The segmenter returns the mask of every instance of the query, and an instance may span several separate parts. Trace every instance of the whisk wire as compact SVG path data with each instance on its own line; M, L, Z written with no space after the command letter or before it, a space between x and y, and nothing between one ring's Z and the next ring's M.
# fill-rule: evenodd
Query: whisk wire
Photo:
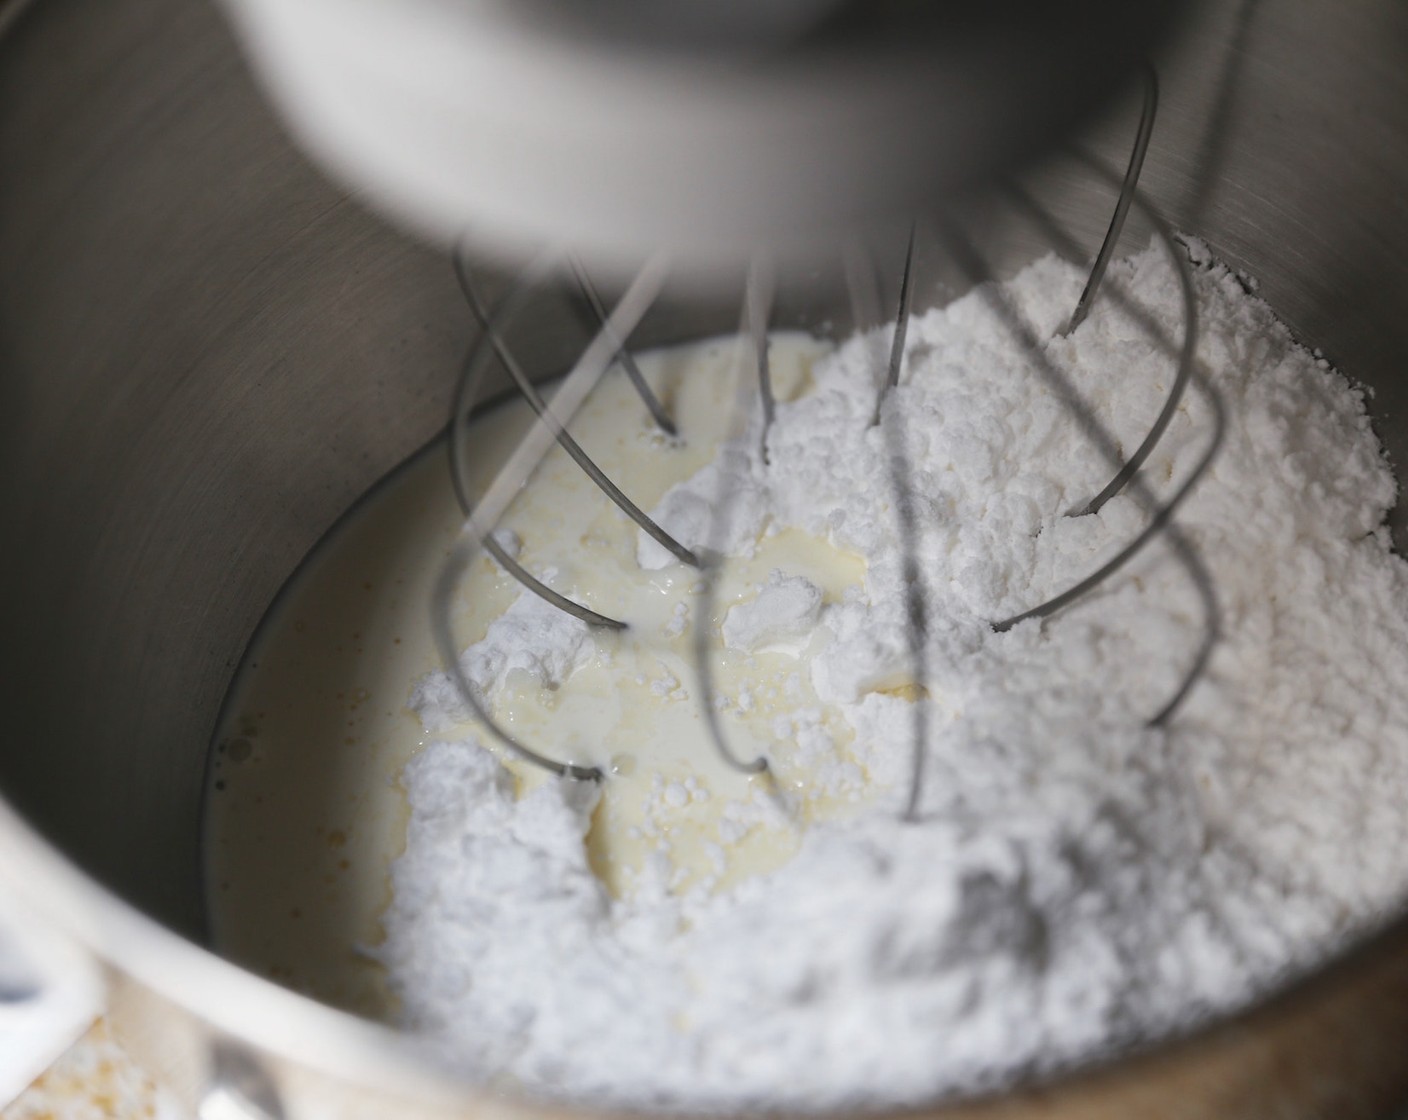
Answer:
M1147 62L1144 67L1144 98L1134 144L1109 225L1083 291L1064 334L1069 335L1085 321L1102 282L1117 245L1135 195L1152 135L1158 108L1159 88L1157 70Z
M519 740L497 722L477 694L462 665L453 623L456 596L461 582L497 524L556 440L555 418L570 421L610 365L616 350L615 340L629 335L661 290L667 270L663 257L650 261L635 278L601 330L593 337L553 397L553 411L544 410L478 502L469 510L432 594L430 626L436 648L460 697L491 737L522 760L563 777L597 781L605 776L599 767L552 759ZM475 362L465 371L456 416L466 414L477 398L487 362ZM462 284L473 292L466 270L457 262Z
M656 425L670 437L678 436L677 426L657 396L650 387L633 355L622 340L617 340L618 347L616 357ZM569 264L578 284L579 290L598 324L598 329L604 329L608 323L607 312L597 290L580 258L572 253L569 257Z
M768 436L775 419L776 405L771 373L769 331L776 280L772 265L760 256L751 262L745 288L744 335L749 338L755 356L762 423L760 450L762 460L765 465L769 462Z
M692 633L692 642L699 702L705 728L718 755L731 769L748 775L769 771L769 763L763 755L746 761L732 748L720 720L710 652L710 623L717 603L717 580L720 563L718 555L711 552L701 570L695 601L695 623Z
M467 269L458 253L454 261L462 290L492 347L520 393L541 420L548 426L557 442L579 467L617 507L650 536L682 562L692 567L699 567L699 561L692 551L673 538L621 491L587 454L567 430L563 421L554 415L505 343L498 325L489 314L483 303L468 280ZM619 345L615 338L607 336L608 345ZM603 337L607 327L603 326L598 338Z
M1094 498L1071 511L1067 516L1076 517L1096 513L1127 484L1148 458L1162 438L1177 411L1193 373L1196 356L1197 333L1185 317L1183 337L1176 345L1163 327L1143 306L1128 297L1119 285L1110 285L1105 288L1109 299L1167 354L1177 354L1177 363L1172 384L1159 414L1139 446L1110 481ZM1079 256L1080 249L1075 239L1024 191L1012 185L1007 191L1020 209L1027 213L1063 256ZM1170 257L1177 252L1171 233L1164 237L1155 230ZM1135 202L1153 225L1156 221L1153 210L1136 197ZM1086 157L1087 164L1099 174L1104 171L1095 160ZM1185 271L1175 258L1170 261L1179 273Z
M919 561L918 526L912 487L913 476L898 408L882 410L881 429L888 448L889 481L895 508L901 554L906 619L905 636L911 674L918 693L910 707L911 769L908 795L902 819L912 822L919 819L923 795L923 778L928 739L928 612L924 575ZM902 348L901 330L897 320L895 345Z
M917 223L911 223L903 266L898 307L893 334L886 379L877 399L871 422L872 426L879 423L882 404L886 394L898 386L902 368L912 302L912 285Z
M767 758L760 756L752 760L743 760L730 745L719 716L709 647L711 628L717 601L717 582L722 560L721 544L726 534L728 515L733 506L727 472L723 472L711 507L707 561L702 568L696 594L692 640L700 707L705 728L718 755L729 767L741 773L754 774L770 771ZM736 347L735 383L741 386L745 379L744 365L750 352L757 365L759 391L770 382L766 371L768 327L775 279L768 264L755 260L748 270L740 319L740 340L747 340L749 345ZM763 415L763 451L765 464L767 428L772 418L766 403ZM747 423L741 414L738 423Z
M1190 364L1191 376L1209 403L1213 418L1212 431L1205 451L1179 487L1160 504L1138 474L1130 479L1130 490L1151 518L1146 527L1099 569L1064 592L1034 608L992 624L1000 633L1028 619L1047 617L1093 590L1137 555L1152 539L1171 527L1172 517L1206 472L1219 451L1225 432L1225 410L1216 389ZM953 224L945 224L945 239L953 255L992 308L1032 357L1039 376L1058 394L1087 437L1108 461L1119 463L1117 443L1063 371L1050 358L1027 320L993 279L990 268L969 240ZM1193 547L1180 531L1169 535L1176 556L1188 572L1204 605L1204 634L1191 665L1172 698L1150 719L1150 724L1162 724L1170 718L1204 670L1220 634L1220 613L1210 576ZM1156 220L1156 229L1179 274L1188 334L1196 335L1197 306L1187 269L1178 261L1177 248L1168 229Z
M447 440L452 484L459 505L467 517L472 511L472 500L468 481L469 469L463 432L481 395L489 351L486 336L482 331L467 352L456 387ZM483 547L511 577L540 598L591 626L609 629L624 629L626 624L595 611L562 595L539 580L518 563L491 534L483 538ZM503 298L490 313L492 318L500 321L508 317L516 301L534 287L549 270L552 261L544 258L528 269L516 288ZM460 284L477 300L478 296L465 269Z
M458 392L451 447L457 490L468 517L436 592L434 623L437 644L461 696L493 735L523 759L564 776L599 781L601 769L548 758L514 738L492 720L464 675L451 633L450 608L456 587L481 547L542 598L593 625L620 629L625 625L570 601L525 572L489 534L509 502L554 440L641 529L698 573L692 639L700 710L707 733L724 764L745 775L771 772L766 756L746 760L734 750L724 729L710 652L727 521L734 502L729 473L721 471L704 547L692 551L673 539L614 486L569 434L565 426L608 364L618 360L659 428L673 435L676 428L624 344L663 282L663 262L647 266L609 316L580 260L569 256L568 265L600 328L550 407L523 372L504 340L501 326L517 305L510 297L492 312L485 308L458 253L455 274L484 331ZM1198 550L1174 521L1175 512L1205 474L1220 448L1227 423L1221 396L1195 366L1197 311L1190 275L1171 233L1137 190L1158 106L1158 74L1149 66L1138 130L1111 220L1064 336L1081 326L1102 291L1178 364L1171 390L1137 452L1124 461L1116 440L1045 348L977 248L951 218L939 221L940 242L1062 402L1092 446L1116 470L1111 482L1070 517L1093 513L1126 488L1149 517L1144 528L1090 575L1046 602L991 624L1000 633L1030 619L1045 619L1091 592L1162 534L1198 593L1203 607L1203 632L1197 649L1176 690L1148 722L1160 726L1169 720L1201 678L1221 633L1221 616L1211 575ZM916 820L922 807L929 719L927 646L929 625L912 470L899 408L887 406L902 372L914 290L918 222L910 225L888 357L874 356L881 370L871 425L881 428L896 516L904 586L907 654L918 695L911 707L911 774L903 819ZM476 508L468 502L458 429L480 391L489 351L497 357L539 420ZM1156 319L1105 275L1129 213L1136 206L1151 222L1181 284L1185 331L1177 346ZM773 264L760 256L749 266L741 311L736 378L740 388L748 383L746 361L754 361L761 417L760 458L765 469L776 406L769 351L769 331L776 281ZM1208 444L1180 486L1160 502L1139 473L1164 435L1190 383L1207 402L1213 419ZM842 258L857 330L869 330L881 307L873 257L848 243ZM1074 239L1022 190L1014 186L1011 195L1068 258L1082 255ZM738 421L744 427L751 404L740 399ZM1116 177L1085 156L1094 171L1112 180Z

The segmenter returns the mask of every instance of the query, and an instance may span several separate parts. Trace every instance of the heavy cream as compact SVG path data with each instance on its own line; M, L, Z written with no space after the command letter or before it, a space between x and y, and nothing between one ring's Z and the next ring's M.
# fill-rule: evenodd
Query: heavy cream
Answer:
M389 900L388 867L404 846L407 810L399 774L430 738L461 739L474 729L446 717L460 703L439 667L428 629L431 590L462 519L449 480L443 446L435 445L387 480L319 547L260 630L227 703L227 720L218 737L207 823L208 898L214 943L235 960L320 998L376 1016L387 1013L381 970L362 950L381 941L380 915ZM811 789L807 768L777 749L776 723L801 705L816 706L797 634L784 643L714 644L718 694L727 705L730 742L741 755L776 757L773 776L750 778L723 764L698 715L690 622L698 573L640 569L635 531L564 455L553 454L500 527L528 570L576 585L584 603L630 622L627 632L591 634L589 652L566 680L545 681L524 669L509 670L492 708L506 729L545 754L598 765L609 774L589 839L592 865L611 890L621 893L646 866L681 885L704 880L716 886L779 864L795 849L798 827L812 815L844 810L860 787L796 800L796 812L778 812L773 790ZM619 368L610 373L573 423L575 437L639 504L648 506L711 459L734 417L737 347L720 339L638 356L639 364L678 416L679 440L660 434ZM862 579L864 562L805 533L779 532L724 569L716 602L719 619L741 603L738 624L773 571L792 573L833 602ZM519 598L519 585L483 556L460 588L455 624L467 642L480 640ZM475 479L486 486L530 422L527 407L510 402L477 419L467 433ZM772 342L773 375L782 400L806 389L811 363L826 347L802 335L779 335ZM545 775L483 738L529 790ZM535 619L579 625L537 599L517 603ZM531 621L509 638L529 651L541 637ZM726 813L737 823L727 844L717 842Z

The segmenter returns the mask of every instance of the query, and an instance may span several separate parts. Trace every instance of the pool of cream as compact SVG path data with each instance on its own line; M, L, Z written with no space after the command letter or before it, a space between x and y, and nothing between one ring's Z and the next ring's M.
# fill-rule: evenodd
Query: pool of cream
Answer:
M275 980L361 1014L385 1018L395 1013L370 949L380 940L379 916L390 900L389 868L402 849L409 811L398 778L407 761L428 742L469 736L496 746L473 722L429 733L406 703L416 683L440 668L429 630L430 594L462 523L442 442L430 446L377 486L330 532L272 605L233 681L213 747L205 831L207 905L213 943L221 953ZM788 711L817 706L805 667L806 645L746 652L724 648L716 633L729 608L750 598L774 569L806 577L832 602L864 577L863 561L793 529L773 534L722 573L709 627L715 680L733 749L745 759L765 752L774 763L771 776L746 776L723 764L702 721L692 649L697 572L678 566L652 571L636 563L637 530L564 455L552 452L501 523L521 547L518 558L530 572L556 571L593 608L629 623L624 633L595 635L595 654L557 688L511 677L494 701L494 717L510 732L546 755L596 763L609 773L588 841L592 867L614 893L630 891L648 861L667 862L675 886L723 886L786 861L807 819L852 808L812 792L796 811L720 835L720 820L733 808L808 789L808 776L782 731ZM736 425L737 380L755 375L733 340L716 339L639 355L641 369L678 421L679 439L660 432L620 370L612 369L572 423L572 432L603 469L644 509L705 464ZM520 593L520 586L488 557L479 558L459 589L454 624L464 646L477 641ZM473 487L484 489L532 422L527 407L514 400L484 412L468 430ZM827 347L806 335L775 335L770 352L775 391L784 401L806 391L812 363ZM526 790L543 774L499 750ZM850 729L825 713L829 731L843 743Z

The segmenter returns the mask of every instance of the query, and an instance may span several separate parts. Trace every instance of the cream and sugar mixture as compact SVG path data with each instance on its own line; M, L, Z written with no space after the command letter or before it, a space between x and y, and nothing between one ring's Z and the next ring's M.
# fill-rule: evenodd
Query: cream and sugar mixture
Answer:
M988 1087L1138 1039L1245 1000L1397 901L1408 878L1408 696L1408 567L1391 553L1383 519L1397 492L1355 389L1302 348L1243 284L1192 244L1200 315L1199 359L1229 414L1224 450L1178 516L1218 589L1223 636L1205 676L1170 726L1147 726L1182 678L1202 636L1203 608L1186 572L1162 541L1057 617L996 633L989 624L1062 592L1120 549L1147 521L1134 497L1118 496L1094 516L1067 517L1108 481L1109 470L979 292L912 320L901 381L871 426L884 332L825 351L779 340L779 367L791 371L763 457L757 428L705 455L690 430L709 402L681 402L687 449L662 446L624 385L608 386L634 430L612 435L628 493L677 453L700 457L653 505L658 522L691 546L711 540L710 512L726 492L725 576L715 618L693 617L694 574L583 491L532 484L501 538L561 591L633 623L624 636L595 633L482 568L505 608L495 619L466 620L465 669L498 720L548 755L598 761L613 772L600 787L510 770L434 670L406 688L425 743L399 776L411 809L375 947L401 1022L462 1069L556 1094L626 1104L713 1107L897 1102ZM1070 337L1059 336L1084 277L1047 258L1008 284L1047 347L1127 450L1139 444L1170 389L1174 362L1108 300ZM929 619L926 680L912 679L887 431L903 438ZM770 759L777 786L725 772L701 733L688 635L701 624L714 636L721 719L738 754ZM1177 488L1204 451L1213 426L1209 403L1192 388L1143 473L1157 494ZM1177 338L1182 313L1176 277L1154 249L1115 266L1114 277ZM928 706L922 812L905 822L912 708Z

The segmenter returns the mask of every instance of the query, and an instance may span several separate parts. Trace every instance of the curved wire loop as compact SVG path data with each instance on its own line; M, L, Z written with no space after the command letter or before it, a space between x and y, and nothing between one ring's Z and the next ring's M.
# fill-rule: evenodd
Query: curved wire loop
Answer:
M489 338L489 329L480 332L467 353L455 390L447 442L452 484L462 510L468 516L472 511L472 505L467 448L464 432L480 399L482 388L494 351ZM525 588L552 605L591 626L619 630L625 628L626 623L601 614L562 595L539 580L519 564L490 533L481 538L483 547L504 570ZM495 324L508 322L552 271L553 263L550 257L543 257L532 265L492 310L485 310L483 317ZM462 291L471 303L483 306L466 267L457 262L456 269Z
M1134 143L1110 222L1086 283L1070 321L1063 334L1068 335L1076 330L1088 315L1117 245L1135 195L1152 134L1158 109L1159 87L1157 72L1151 63L1144 64L1144 98Z
M1137 187L1157 114L1159 91L1157 72L1151 64L1145 64L1145 96L1135 140L1111 220L1072 318L1064 334L1069 335L1077 329L1089 314L1117 245L1131 206L1139 202ZM1174 382L1159 415L1142 442L1105 487L1086 503L1072 511L1070 517L1095 513L1124 488L1157 446L1180 403L1190 377L1196 333L1185 330L1183 352ZM1121 292L1117 304L1135 319L1147 333L1157 337L1157 325L1144 309L1123 298ZM1109 174L1099 163L1087 155L1082 155L1082 160L1099 175L1108 178ZM1149 208L1140 201L1141 211ZM1040 212L1033 202L1031 207Z
M504 341L499 326L490 315L470 280L462 254L456 253L455 270L463 293L495 353L525 400L553 434L555 440L580 468L614 504L645 532L683 563L698 568L699 562L695 554L667 533L619 489L586 453L566 429L564 421L553 414ZM605 340L606 345L619 348L618 335L607 323L596 337Z
M1179 281L1185 329L1177 347L1153 317L1118 288L1112 289L1117 304L1138 323L1164 352L1179 354L1175 387L1149 436L1162 436L1181 395L1181 386L1194 381L1214 410L1213 440L1189 476L1143 533L1094 573L1066 591L1034 607L993 624L1000 632L1030 618L1044 618L1088 592L1128 561L1159 531L1201 478L1220 448L1225 428L1225 413L1218 393L1196 369L1197 307L1189 273L1170 229L1153 208L1136 196L1135 200L1145 218L1150 222ZM1120 461L1116 442L1078 397L1064 374L1057 371L1024 323L1028 344L1043 376L1075 412L1086 435L1108 460ZM1034 213L1045 218L1043 225L1057 241L1069 246L1069 238L1038 206L1028 201ZM1148 510L1157 506L1144 487L1141 503ZM1148 436L1144 444L1153 450ZM1130 471L1129 482L1137 476Z
M466 510L465 521L436 582L431 601L431 630L439 655L462 700L491 736L517 757L560 776L584 780L602 780L601 768L551 759L518 740L496 722L479 699L460 662L460 652L452 624L455 596L462 580L516 495L558 438L562 424L571 419L613 360L617 339L628 336L659 293L666 277L663 257L650 261L634 280L601 331L592 339L554 396L552 410L544 410L476 505ZM470 406L477 398L488 360L468 363L456 399L456 413L451 424L462 424ZM541 262L528 276L539 279L549 270ZM456 473L463 487L462 469Z
M1087 502L1073 509L1067 516L1076 517L1096 513L1112 498L1118 494L1143 465L1161 440L1178 409L1193 374L1198 333L1186 327L1181 340L1176 346L1158 322L1148 311L1116 285L1107 288L1107 297L1167 354L1178 353L1174 379L1160 412L1140 445L1103 489ZM1079 255L1080 249L1074 238L1024 191L1014 186L1008 188L1010 195L1041 229L1064 256ZM1087 156L1083 159L1099 173L1105 173L1094 160ZM1152 210L1140 200L1136 200L1142 211L1152 215ZM1170 255L1174 252L1169 246L1171 235L1161 239Z
M1159 415L1135 453L1122 463L1117 443L1042 349L1033 330L994 279L991 270L966 237L950 225L944 227L945 240L971 283L980 287L998 315L1034 360L1041 375L1074 413L1084 432L1116 470L1111 482L1070 516L1093 513L1128 486L1151 516L1148 526L1107 563L1065 592L1029 610L992 624L1000 633L1029 618L1045 618L1082 597L1120 569L1162 531L1203 603L1204 627L1199 645L1175 692L1148 721L1154 727L1168 722L1202 675L1221 633L1221 618L1214 585L1203 559L1173 520L1174 513L1205 474L1221 447L1227 421L1220 393L1196 370L1197 308L1189 274L1168 227L1138 193L1138 182L1151 138L1158 105L1158 74L1150 64L1145 71L1145 95L1136 137L1107 230L1065 334L1071 333L1086 319L1101 288L1129 212L1134 205L1151 222L1178 277L1184 312L1184 335L1177 347L1149 312L1116 288L1112 298L1166 353L1177 356L1176 377ZM1190 382L1195 382L1213 410L1212 434L1204 453L1177 491L1161 505L1137 475L1164 435ZM916 530L901 432L887 431L907 590L907 635L911 663L921 681L925 671L925 610L917 561ZM878 396L873 423L880 423L885 395L897 384L911 304L914 229L907 249L887 378ZM921 802L927 718L922 703L913 705L911 781L904 819L917 819ZM1035 216L1064 256L1080 256L1080 247L1028 195L1013 186L1013 197ZM1102 166L1086 155L1082 157L1098 175L1113 178ZM850 285L858 323L862 317L856 283Z
M901 373L912 303L912 283L917 231L917 223L911 223L902 271L899 298L886 376L877 397L871 421L871 427L880 423L882 405L887 394L898 386Z
M1166 724L1202 674L1221 631L1220 611L1211 578L1197 551L1172 521L1175 513L1207 471L1219 451L1225 435L1226 417L1220 394L1190 362L1190 376L1209 403L1213 416L1213 429L1206 449L1187 477L1168 499L1160 504L1138 474L1130 479L1129 488L1151 519L1144 529L1099 569L1064 592L1031 609L992 624L1000 633L1028 619L1047 617L1092 591L1136 556L1155 537L1164 532L1176 556L1194 584L1204 607L1204 634L1191 665L1173 696L1148 721L1153 725ZM1097 450L1114 465L1120 461L1117 443L1067 377L1046 354L1030 325L995 282L985 261L959 230L947 225L944 236L956 261L985 295L995 313L1031 355L1039 375L1054 390ZM1150 208L1148 213L1179 277L1188 335L1196 336L1197 308L1190 275L1180 260L1170 231Z
M708 622L713 616L717 597L717 580L721 562L721 544L727 517L732 505L727 472L720 472L720 482L712 503L708 534L709 546L705 551L696 597L692 641L700 708L706 729L718 755L731 769L744 774L766 773L770 768L765 756L744 761L732 748L724 731L716 705L712 666L709 659ZM758 364L759 394L763 397L764 419L764 452L767 426L771 421L769 382L765 367L767 359L767 335L772 304L772 279L769 269L756 263L748 270L742 308L736 374L737 385L743 386L745 357L750 351ZM741 395L738 423L743 423Z
M888 446L889 480L894 499L898 525L905 596L907 650L915 683L927 695L928 679L928 611L923 573L919 562L917 518L911 485L913 476L897 410L891 408L880 421ZM928 738L928 706L921 694L910 707L911 767L909 792L901 819L912 822L918 820L923 793L923 778ZM903 329L897 320L895 346L903 348ZM902 305L906 319L908 309Z
M743 760L733 749L723 729L716 704L712 668L709 658L707 620L712 618L716 599L718 569L720 565L717 554L710 552L701 570L701 576L696 594L695 621L692 633L692 641L700 709L706 729L718 755L731 769L744 774L764 773L770 769L766 758L761 756L749 761Z
M771 374L769 331L776 279L770 264L760 257L751 262L746 282L742 333L749 339L755 355L758 392L761 410L760 455L765 466L769 461L768 436L775 418L776 406Z
M913 476L903 436L903 425L895 410L884 410L885 398L899 383L911 314L917 222L910 226L884 379L879 387L870 426L879 426L888 448L889 482L896 514L905 596L907 654L915 684L927 690L928 678L927 640L928 634L928 607L918 552L918 522L911 484ZM929 707L920 698L910 708L911 769L909 791L901 819L917 821L923 794L923 772L928 736ZM879 298L873 272L852 256L846 260L847 285L857 332L870 329L878 316Z

